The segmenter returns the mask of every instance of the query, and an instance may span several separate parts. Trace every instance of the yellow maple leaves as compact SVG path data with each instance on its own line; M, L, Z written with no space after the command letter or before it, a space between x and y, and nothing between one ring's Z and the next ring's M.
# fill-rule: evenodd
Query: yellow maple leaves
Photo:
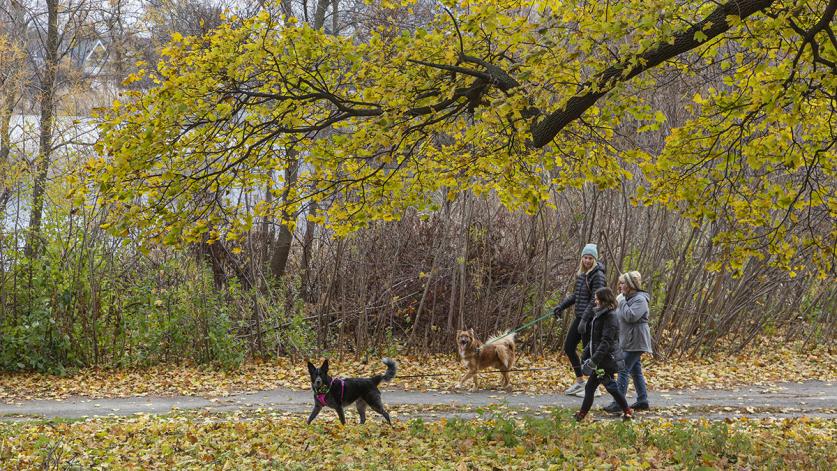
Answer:
M724 225L713 242L729 247L732 259L717 266L737 271L765 245L772 264L785 269L806 256L820 273L828 273L834 266L834 237L827 225L834 222L835 171L830 91L837 88L837 80L801 42L785 11L777 15L727 16L730 37L719 36L694 50L696 57L663 63L663 72L695 75L700 67L719 68L724 79L699 87L676 128L666 129L667 115L650 107L647 91L663 87L652 74L633 76L649 62L644 54L664 45L717 8L716 4L667 0L592 3L581 6L564 2L498 2L480 0L453 3L415 31L374 30L365 38L335 36L265 12L248 19L230 19L203 38L174 36L154 74L161 86L118 100L103 121L99 151L111 160L90 170L113 206L109 229L124 234L129 224L153 241L175 244L201 240L195 221L207 217L216 237L242 237L253 223L243 199L260 199L265 192L279 196L259 203L258 216L291 225L307 202L322 202L317 220L343 236L376 220L398 220L407 208L431 212L440 192L452 199L462 192L495 193L507 207L530 212L549 202L551 192L588 183L609 189L634 176L636 163L649 183L636 202L662 205L680 212L696 226L708 222ZM577 119L570 119L545 146L533 133L548 112L565 110L582 96L596 96ZM651 134L665 146L653 153L626 144L622 135ZM794 19L807 27L817 23L825 2L820 1ZM835 50L822 31L819 57L834 62ZM692 38L704 43L714 22L706 20ZM411 3L392 1L383 6L398 7Z
M396 420L393 427L374 421L341 426L331 417L307 427L302 415L265 412L222 414L192 413L153 417L103 418L67 423L24 423L0 425L0 466L15 469L42 467L48 462L60 467L139 469L457 469L555 469L602 468L655 469L713 467L826 469L837 457L833 436L837 431L837 423L832 419L813 418L718 421L649 419L630 424L607 421L576 424L568 413L556 410L550 417L507 417L489 411L469 420Z

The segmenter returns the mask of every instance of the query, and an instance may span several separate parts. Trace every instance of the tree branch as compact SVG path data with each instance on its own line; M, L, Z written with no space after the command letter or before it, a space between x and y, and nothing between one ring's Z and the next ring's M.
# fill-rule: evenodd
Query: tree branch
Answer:
M814 61L822 63L830 68L835 69L835 64L819 56L819 47L815 40L815 36L821 31L826 30L831 22L837 10L837 0L831 0L827 6L821 18L810 30L806 31L799 27L792 19L788 21L793 30L802 37L802 41L792 62L791 73L785 81L783 85L786 87L792 82L796 75L796 69L798 64L807 45L811 45Z
M433 63L425 61L413 59L407 59L407 61L421 65L442 70L460 73L481 79L485 81L489 82L493 79L488 73L477 71L459 66L455 66Z
M624 61L609 68L597 75L581 87L581 93L571 98L562 109L549 114L542 120L534 124L532 128L533 145L538 148L545 146L567 125L578 118L619 82L626 81L668 60L697 47L728 30L731 26L727 21L727 16L734 15L743 20L753 14L768 8L775 0L731 0L725 4L719 6L704 19L687 30L676 35L673 43L665 42L641 54L636 61ZM696 32L702 32L707 38L702 42L695 39Z
M461 60L465 62L477 64L485 68L488 74L490 83L496 86L504 92L521 85L505 71L499 67L486 61L464 54L460 55Z

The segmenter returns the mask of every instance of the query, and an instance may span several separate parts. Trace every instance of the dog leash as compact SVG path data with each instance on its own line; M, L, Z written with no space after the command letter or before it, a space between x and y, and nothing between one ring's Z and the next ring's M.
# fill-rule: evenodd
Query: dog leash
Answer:
M506 333L498 337L491 339L487 342L477 349L477 353L482 348L496 342L501 339L505 337L510 335L515 334L532 326L548 318L553 315L552 310L548 309L546 313L540 317ZM560 290L555 290L550 293L550 298L554 294Z
M511 330L500 336L495 338L491 339L477 349L477 352L483 348L496 342L503 338L513 334L515 334L530 327L539 322L553 315L550 311L548 313L515 329Z
M513 372L536 371L542 371L555 370L559 368L529 368L527 369L520 369L498 370L481 370L480 373L494 373ZM429 374L407 375L399 375L396 379L413 378L429 377L450 376L455 376L455 374L445 373L438 373L436 374Z

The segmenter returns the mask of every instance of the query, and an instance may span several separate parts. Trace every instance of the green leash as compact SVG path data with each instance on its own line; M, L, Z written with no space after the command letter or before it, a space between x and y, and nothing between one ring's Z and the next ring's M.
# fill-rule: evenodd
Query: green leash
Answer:
M548 313L515 329L507 332L501 336L495 338L490 341L484 344L479 348L481 349L505 337L516 333L526 329L537 323L542 321L547 318L553 315L552 312L548 312Z
M542 321L553 315L553 311L548 309L546 314L540 317L504 334L487 342L477 349L477 354L483 348L491 344L496 342L505 337L510 335L515 334L532 326L533 325ZM559 291L557 290L550 292L550 297Z

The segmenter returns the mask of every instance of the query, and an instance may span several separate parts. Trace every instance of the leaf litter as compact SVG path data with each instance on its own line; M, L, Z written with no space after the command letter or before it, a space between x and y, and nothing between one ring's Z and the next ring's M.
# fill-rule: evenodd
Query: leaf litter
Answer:
M280 358L272 361L248 362L237 370L229 371L192 365L159 365L142 369L84 369L71 376L60 376L32 373L0 373L0 401L11 402L39 399L61 400L74 396L105 398L140 396L190 396L221 397L240 392L253 392L282 388L305 390L310 387L304 359ZM795 382L811 380L837 381L837 348L827 345L804 351L798 344L776 348L765 342L758 347L738 355L730 356L719 354L712 357L662 361L649 358L644 360L644 371L651 389L664 393L673 389L735 389L742 386L768 386L783 382ZM399 365L398 376L386 387L409 390L446 392L453 391L464 370L455 355L396 356ZM513 391L530 394L559 392L568 387L573 379L566 357L555 352L544 356L523 355L514 368L527 371L512 372ZM346 377L367 376L383 372L384 367L377 359L364 362L346 354L331 359L331 373ZM484 389L500 389L500 375L490 372L481 372L479 385Z
M353 422L341 427L332 413L308 426L303 415L260 410L218 414L202 412L175 413L163 416L138 415L120 418L96 418L78 421L32 422L0 425L0 468L7 469L225 469L464 469L573 469L586 468L663 469L696 468L759 469L765 468L826 469L837 460L837 420L804 417L789 419L729 419L722 421L671 419L647 419L626 423L616 420L595 420L579 424L572 420L569 410L553 409L540 418L522 414L511 415L501 409L482 409L474 419L395 420L393 428L374 418L362 426Z

